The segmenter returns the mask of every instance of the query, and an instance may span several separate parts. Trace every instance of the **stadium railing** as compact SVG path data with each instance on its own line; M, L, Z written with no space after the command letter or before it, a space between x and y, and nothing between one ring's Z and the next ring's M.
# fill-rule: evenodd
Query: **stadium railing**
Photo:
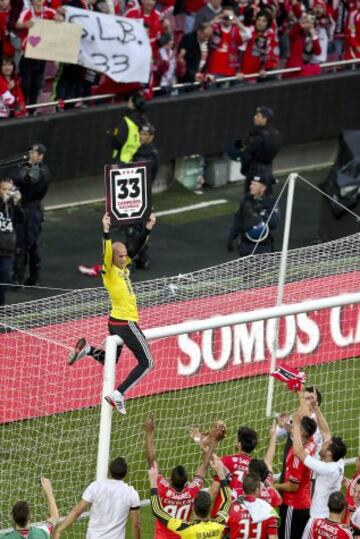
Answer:
M26 106L26 110L39 110L51 107L61 108L65 105L75 104L79 104L97 101L104 101L113 99L117 97L117 94L113 93L106 94L102 94L84 97L74 98L63 100L55 100ZM353 66L353 68L360 63L360 58L356 59L344 60L340 61L326 62L318 65L321 69L338 68L349 66ZM279 76L301 72L301 67L294 67L294 68L271 70L267 72L267 76ZM172 90L188 90L200 88L203 84L199 82L192 83L180 83L172 86ZM237 77L226 77L222 78L218 78L214 84L218 85L219 84L235 82L239 80ZM253 79L261 74L257 72L250 74L243 75L244 80ZM154 87L153 90L155 94L161 91L161 87Z

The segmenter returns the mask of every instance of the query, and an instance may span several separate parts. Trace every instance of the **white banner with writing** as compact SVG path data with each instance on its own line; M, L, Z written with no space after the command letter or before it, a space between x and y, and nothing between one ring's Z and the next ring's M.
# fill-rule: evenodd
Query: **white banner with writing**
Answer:
M152 52L148 36L141 20L126 18L94 12L67 6L65 9L67 22L80 25L83 29L80 46L78 63L83 66L105 74L117 82L136 82L147 83L149 79Z

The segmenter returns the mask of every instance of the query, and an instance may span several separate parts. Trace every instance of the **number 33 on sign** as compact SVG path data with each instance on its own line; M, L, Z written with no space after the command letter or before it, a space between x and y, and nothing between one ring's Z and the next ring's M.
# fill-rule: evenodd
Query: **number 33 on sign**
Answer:
M147 179L147 170L146 163L133 163L129 164L123 164L105 165L106 209L110 216L112 223L128 225L141 221L145 221L151 212L151 186Z

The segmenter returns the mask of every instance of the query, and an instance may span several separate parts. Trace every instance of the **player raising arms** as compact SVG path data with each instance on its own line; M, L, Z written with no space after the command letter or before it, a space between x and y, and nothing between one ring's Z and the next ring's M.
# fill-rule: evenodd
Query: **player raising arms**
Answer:
M228 471L228 482L229 486L232 490L235 497L243 494L242 485L243 478L248 472L249 463L252 459L251 454L256 447L258 442L258 434L252 429L245 426L240 426L237 432L237 438L236 445L237 453L232 455L226 455L220 458L222 462ZM215 515L221 503L221 497L219 492L220 488L220 483L219 479L216 475L209 489L209 493L212 499L215 500L214 506L212 511L212 515Z
M294 412L293 416L293 448L295 456L309 469L316 473L315 487L311 502L310 513L310 519L306 526L302 539L309 537L309 533L311 522L314 518L325 518L329 516L328 500L330 495L334 492L338 492L341 487L344 471L344 459L347 449L345 444L341 438L332 436L327 422L317 406L317 423L324 441L319 452L320 460L308 454L305 450L302 443L300 426L302 415L300 411Z
M149 476L151 491L151 505L154 515L170 530L184 539L221 539L226 523L231 502L231 492L227 484L226 475L226 471L220 459L214 454L210 462L213 469L219 478L220 482L220 490L222 501L218 512L213 519L209 518L211 503L209 492L201 491L195 496L194 505L195 520L190 523L178 518L174 518L164 511L158 493L157 485L158 483L158 470L155 462L149 471Z
M108 292L112 307L109 319L108 326L110 335L119 335L124 343L132 352L137 360L138 364L129 374L125 380L110 394L104 398L120 413L125 414L124 394L140 380L153 366L153 361L150 349L145 337L137 323L139 318L135 294L133 290L128 267L132 260L145 244L151 231L155 225L156 221L155 214L151 214L132 251L128 252L126 246L119 241L112 244L110 236L110 216L106 213L102 219L104 238L102 273L104 285ZM84 338L80 338L76 344L75 349L68 357L68 364L72 365L80 359L88 355L103 365L105 360L105 351L91 346ZM118 362L122 349L122 345L118 347L117 356Z
M205 476L210 463L210 459L215 449L217 442L224 438L225 428L224 422L215 422L208 436L208 445L203 453L203 461L196 471L192 481L188 483L188 476L185 468L180 465L173 468L170 479L168 480L158 472L156 486L161 505L164 511L174 518L188 522L191 515L195 496L200 492L204 485ZM146 435L146 454L149 468L152 468L155 462L154 421L152 414L149 414L144 424L144 428ZM157 519L155 527L155 539L172 539L176 538L175 533L169 530L161 519Z
M269 539L277 539L278 520L276 511L272 508L270 504L260 498L261 482L258 475L250 473L244 476L242 484L244 495L235 500L230 508L227 526L230 535L230 539L246 538Z

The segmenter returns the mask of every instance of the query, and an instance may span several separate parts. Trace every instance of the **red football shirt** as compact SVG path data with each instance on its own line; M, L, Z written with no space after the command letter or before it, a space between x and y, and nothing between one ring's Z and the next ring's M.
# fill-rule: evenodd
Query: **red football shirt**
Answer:
M157 482L158 494L160 498L163 509L174 518L180 519L185 521L189 521L192 512L194 499L197 493L203 488L204 480L201 476L195 476L191 482L186 484L182 491L180 492L173 488L167 479L160 475ZM178 535L175 533L167 529L157 518L155 526L155 539L178 539Z
M281 496L275 488L269 485L268 486L263 483L261 483L260 496L260 498L270 504L273 508L280 507L282 504L282 498Z
M289 481L298 484L298 490L295 492L283 492L283 503L296 509L309 509L311 505L311 477L312 473L310 469L306 467L302 461L294 455L293 447L291 447L287 455L285 473L285 482ZM312 438L303 446L307 454L314 455L316 451L316 445Z
M227 526L230 532L230 539L237 539L241 538L252 539L266 539L271 535L277 535L277 529L278 527L277 518L273 516L261 522L256 523L251 519L250 514L244 506L239 502L237 501L232 504L228 517ZM249 502L257 500L252 496L247 496L244 499Z
M360 471L356 473L350 481L350 483L346 491L346 497L347 507L350 512L354 512L356 508L355 502L353 497L355 486L357 482L358 479L360 479Z
M229 472L230 476L229 486L232 491L232 498L235 499L243 494L243 489L242 484L243 478L248 472L249 464L253 458L249 455L243 454L227 455L220 458ZM216 515L222 502L222 498L220 492L219 493L214 504L211 515L214 516ZM216 475L213 480L220 481Z
M341 524L332 521L328 519L324 518L325 519L315 519L312 523L310 530L309 539L352 539L352 534L349 529L344 528Z
M21 12L19 17L18 22L27 22L34 19L54 20L56 15L56 11L50 8L44 7L39 11L35 11L32 7L30 8L26 8ZM28 27L20 30L20 35L23 49L25 49L27 37L29 31Z

